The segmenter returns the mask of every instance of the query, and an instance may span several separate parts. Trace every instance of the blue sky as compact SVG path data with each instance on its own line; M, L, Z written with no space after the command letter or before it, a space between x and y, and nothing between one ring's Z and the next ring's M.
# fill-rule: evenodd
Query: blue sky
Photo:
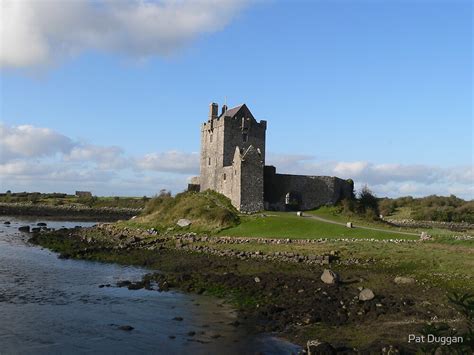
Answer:
M206 119L209 102L216 101L221 105L226 97L230 106L245 102L258 119L268 119L267 140L268 162L274 163L281 172L335 175L354 179L359 187L366 183L380 196L451 194L473 199L472 54L472 6L470 1L273 1L257 2L225 1L213 6L207 1L174 3L167 1L84 2L77 8L65 8L60 18L47 9L59 3L45 0L42 8L33 1L7 9L15 20L2 24L2 37L16 37L2 47L1 95L2 151L0 189L50 191L59 188L68 192L78 189L89 189L100 195L152 195L162 188L178 191L184 188L188 177L196 174L200 123ZM95 17L106 19L107 27L90 20ZM33 152L22 146L29 142L39 148ZM34 28L35 34L25 32L25 28ZM27 172L33 163L37 171ZM163 15L162 8L173 10Z

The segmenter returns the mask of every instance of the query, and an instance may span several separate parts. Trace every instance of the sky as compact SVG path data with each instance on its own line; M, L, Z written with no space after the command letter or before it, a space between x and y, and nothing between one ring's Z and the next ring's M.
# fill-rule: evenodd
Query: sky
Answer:
M446 195L454 194L465 199L474 199L472 92L473 72L472 3L467 0L317 0L313 1L109 0L86 1L26 0L18 1L2 0L0 18L0 190L73 193L77 190L91 190L95 195L152 196L162 189L178 192L185 190L189 177L199 175L200 124L206 120L210 102L235 106L245 102L256 118L267 120L267 164L275 165L278 172L313 175L327 175L353 179L358 189L366 184L379 197Z

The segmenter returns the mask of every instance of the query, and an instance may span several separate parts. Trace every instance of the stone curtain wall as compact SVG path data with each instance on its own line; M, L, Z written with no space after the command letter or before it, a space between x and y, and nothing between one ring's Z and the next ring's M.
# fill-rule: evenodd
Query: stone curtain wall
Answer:
M353 188L352 184L345 180L340 179L336 177L320 176L309 176L282 174L276 174L274 167L265 167L265 208L271 210L286 210L288 206L285 203L285 198L288 192L293 196L297 196L299 200L299 204L296 208L302 210L310 210L321 206L334 204L342 199L351 197Z

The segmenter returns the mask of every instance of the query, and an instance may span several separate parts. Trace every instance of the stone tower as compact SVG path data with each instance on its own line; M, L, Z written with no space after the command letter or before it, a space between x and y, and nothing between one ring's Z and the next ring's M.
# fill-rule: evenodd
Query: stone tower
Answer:
M224 105L219 115L217 103L210 103L208 121L201 125L201 153L199 181L193 182L200 185L200 191L210 189L223 194L231 199L233 205L242 212L255 212L264 209L264 183L265 145L266 121L257 122L248 108L245 104L229 109Z

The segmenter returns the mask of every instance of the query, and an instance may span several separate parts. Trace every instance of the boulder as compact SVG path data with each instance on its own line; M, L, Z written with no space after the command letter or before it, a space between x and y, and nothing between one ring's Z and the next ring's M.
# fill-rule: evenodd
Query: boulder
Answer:
M22 226L18 228L19 231L24 232L30 232L30 227L28 226Z
M420 236L420 240L430 240L431 238L432 237L425 232L422 232Z
M415 283L415 279L410 277L398 276L394 278L394 282L397 284L413 284Z
M190 220L186 219L179 219L177 223L176 224L180 227L186 227L192 224L192 222Z
M367 288L366 288L361 291L360 292L358 297L360 301L368 301L372 300L375 296L372 290Z
M39 222L38 224L37 222L37 226L43 227L47 226L47 224L43 222Z
M339 280L339 275L332 271L328 269L325 269L322 274L321 276L321 280L326 284L336 284Z
M311 340L307 342L307 354L309 355L324 354L336 354L336 350L329 343L325 342L321 342L318 340Z

